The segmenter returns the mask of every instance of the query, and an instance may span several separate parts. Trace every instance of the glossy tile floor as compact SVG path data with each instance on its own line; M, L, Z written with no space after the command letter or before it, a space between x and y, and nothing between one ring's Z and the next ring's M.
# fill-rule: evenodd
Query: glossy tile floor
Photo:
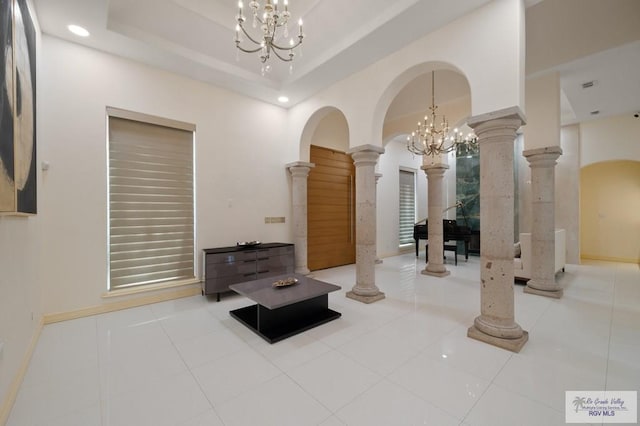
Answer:
M37 425L55 426L268 425L395 425L564 425L565 390L640 390L640 272L637 265L568 265L560 278L566 293L560 301L522 293L522 286L515 287L516 321L530 333L530 340L518 355L465 337L467 329L479 313L479 257L448 266L452 274L443 280L419 274L425 262L409 254L386 259L376 267L377 284L387 295L385 300L367 306L344 297L355 281L355 267L349 266L316 272L317 278L343 286L343 291L330 294L330 306L343 314L342 318L270 346L228 315L229 310L251 303L239 295L229 295L219 302L199 296L45 326L7 425L14 426Z

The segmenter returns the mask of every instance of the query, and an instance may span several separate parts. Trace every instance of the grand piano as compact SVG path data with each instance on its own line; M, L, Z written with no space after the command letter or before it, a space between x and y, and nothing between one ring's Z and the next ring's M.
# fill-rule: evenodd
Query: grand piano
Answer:
M464 241L464 248L465 260L468 260L469 246L472 236L472 230L467 226L457 224L456 220L443 219L443 240L445 244L445 250L448 249L446 242L451 241ZM417 257L419 253L419 240L421 239L428 240L428 220L424 219L425 224L419 224L423 221L421 221L414 225L413 237L415 241L416 253Z

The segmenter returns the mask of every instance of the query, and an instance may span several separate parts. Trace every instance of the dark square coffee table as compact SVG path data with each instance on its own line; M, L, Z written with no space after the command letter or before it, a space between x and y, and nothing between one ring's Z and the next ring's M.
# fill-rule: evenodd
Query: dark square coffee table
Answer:
M257 304L230 311L230 315L245 325L268 342L273 343L333 320L339 318L341 314L328 308L328 293L341 289L341 287L297 274L287 274L231 285L230 289L252 300ZM272 284L277 281L294 276L299 282L291 286L274 288Z

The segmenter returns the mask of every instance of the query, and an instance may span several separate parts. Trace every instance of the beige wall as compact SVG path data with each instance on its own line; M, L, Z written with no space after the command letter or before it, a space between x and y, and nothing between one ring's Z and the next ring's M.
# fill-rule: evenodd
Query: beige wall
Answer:
M340 112L336 110L327 114L319 123L313 134L311 141L312 145L328 148L343 152L349 151L349 129L344 115Z
M640 209L640 161L629 161L625 160L596 163L582 168L580 176L581 196L581 251L583 259L591 259L608 260L640 263L640 217L638 213Z
M640 161L640 118L635 118L631 112L627 114L587 121L580 124L580 136L581 142L580 163L582 167L595 163L613 160L633 160Z

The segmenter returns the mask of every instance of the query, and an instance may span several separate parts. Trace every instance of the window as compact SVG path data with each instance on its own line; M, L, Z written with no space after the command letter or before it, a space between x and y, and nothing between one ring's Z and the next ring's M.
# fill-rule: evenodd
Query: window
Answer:
M194 278L194 189L193 144L195 127L187 124L109 108L108 168L109 214L109 290L114 290L143 285Z
M413 229L415 221L415 171L404 170L400 170L399 177L399 245L406 245L414 243L413 234Z

